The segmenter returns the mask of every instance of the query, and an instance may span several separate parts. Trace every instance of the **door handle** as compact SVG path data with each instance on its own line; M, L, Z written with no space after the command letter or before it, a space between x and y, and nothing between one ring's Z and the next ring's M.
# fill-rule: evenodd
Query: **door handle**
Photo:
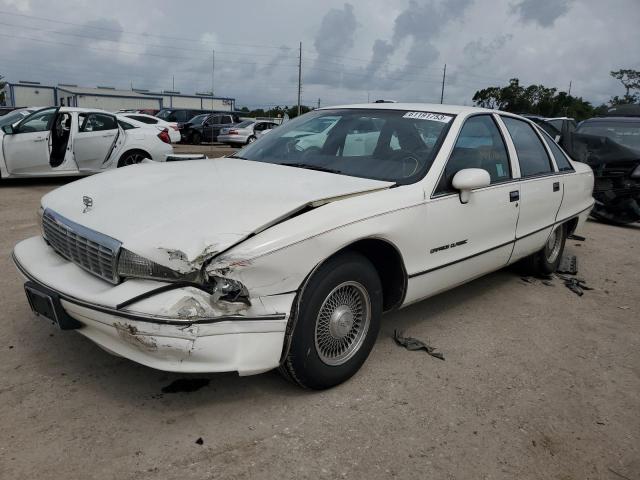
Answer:
M114 134L105 134L107 135L102 135L103 138L110 138L116 135Z
M519 200L520 196L519 197L519 192L517 189L516 191L512 191L509 193L510 201L510 202L514 202Z
M559 182L554 182L553 185L553 192L556 192L560 190L560 186Z
M38 138L32 141L36 142L41 142L46 141L46 138Z

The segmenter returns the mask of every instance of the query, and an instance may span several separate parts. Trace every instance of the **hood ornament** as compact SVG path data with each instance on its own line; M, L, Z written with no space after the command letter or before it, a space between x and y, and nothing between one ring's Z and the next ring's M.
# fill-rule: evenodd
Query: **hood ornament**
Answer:
M93 201L92 197L87 196L83 196L82 199L83 200L84 208L82 213L85 213L89 211L93 206Z

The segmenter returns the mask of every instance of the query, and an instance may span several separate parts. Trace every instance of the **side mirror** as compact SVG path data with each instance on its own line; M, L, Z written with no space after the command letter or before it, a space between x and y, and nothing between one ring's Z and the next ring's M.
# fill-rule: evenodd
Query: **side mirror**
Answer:
M14 133L14 130L12 125L6 125L2 127L2 129L5 134L9 134L9 135Z
M469 168L458 171L453 177L452 184L455 189L459 191L460 199L461 203L465 204L469 202L471 191L475 189L486 187L490 185L490 175L485 169Z

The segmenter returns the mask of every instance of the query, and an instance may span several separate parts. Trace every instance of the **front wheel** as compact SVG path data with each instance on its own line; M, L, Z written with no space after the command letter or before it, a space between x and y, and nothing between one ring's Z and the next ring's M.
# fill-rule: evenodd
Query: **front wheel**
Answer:
M202 141L202 137L200 133L198 132L193 132L191 136L191 141L190 143L194 145L200 145Z
M529 268L533 274L545 276L554 273L557 269L560 263L565 245L567 233L566 225L562 224L554 227L546 242L544 247L539 251L535 253L528 258Z
M378 335L382 310L382 287L377 273L371 262L360 254L348 252L329 259L314 273L303 292L296 324L293 332L290 350L280 370L290 379L301 386L314 389L325 389L344 382L358 371L368 356Z

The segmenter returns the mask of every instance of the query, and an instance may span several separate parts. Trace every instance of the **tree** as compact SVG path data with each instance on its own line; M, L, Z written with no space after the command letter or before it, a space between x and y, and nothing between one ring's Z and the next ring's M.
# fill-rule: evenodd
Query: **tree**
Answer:
M621 82L625 89L625 94L624 99L633 98L637 99L637 94L630 94L630 90L640 90L640 71L635 70L631 69L621 69L617 71L611 71L610 75ZM615 99L619 99L616 95Z
M548 117L569 116L579 120L591 117L593 113L593 106L579 97L574 97L565 92L542 85L532 85L525 87L520 84L518 78L512 78L508 85L503 87L495 86L476 91L473 97L474 104L481 107L502 110L515 113L526 113Z

